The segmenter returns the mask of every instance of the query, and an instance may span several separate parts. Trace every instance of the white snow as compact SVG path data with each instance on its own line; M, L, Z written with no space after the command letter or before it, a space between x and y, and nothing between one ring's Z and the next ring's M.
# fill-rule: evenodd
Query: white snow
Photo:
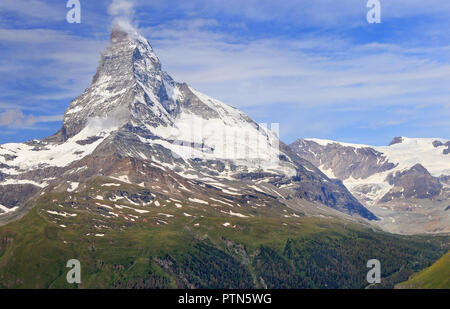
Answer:
M239 213L232 212L231 209L229 212L221 211L223 213L233 216L244 218L246 218L250 217Z
M68 192L72 192L74 191L78 188L79 184L78 182L73 182L69 183L69 188L67 190Z
M0 204L0 210L4 212L2 214L0 211L0 215L2 215L8 213L14 212L18 210L18 207L8 208Z
M76 214L72 214L65 212L60 212L47 210L47 213L60 216L65 217L75 217L78 215Z
M228 194L237 196L241 196L243 194L236 193L235 191L231 191L226 189L221 189L221 191Z
M61 144L51 144L45 145L43 149L38 151L32 150L36 147L21 143L15 143L3 144L0 150L0 154L18 156L7 163L10 165L25 170L31 170L39 168L43 166L50 166L63 167L75 161L79 160L93 152L95 149L116 127L104 128L93 125L87 125L82 131L65 142ZM77 144L77 141L82 141L93 136L102 137L93 143L84 145Z
M130 184L131 184L133 183L129 180L128 175L119 175L121 176L109 177L110 178L123 182Z
M433 141L439 141L445 144L447 140L436 138L410 138L402 137L402 142L387 146L373 146L357 144L344 143L327 140L315 139L306 139L324 146L332 143L336 143L343 146L356 148L371 148L379 152L385 157L387 161L396 165L396 167L390 170L374 174L364 179L355 179L351 177L343 180L344 185L353 193L364 192L364 197L368 205L374 205L387 193L394 187L386 181L386 177L390 174L407 170L417 164L424 166L433 176L438 177L442 175L450 175L450 155L444 155L443 152L444 147L433 147ZM337 178L331 169L325 169L322 165L318 168L330 178ZM366 193L367 187L372 189Z
M98 203L95 204L101 207L108 208L106 209L111 209L112 211L113 207L106 205Z
M224 204L228 206L234 207L232 204L225 202L224 201L213 198L211 198L209 199L223 204Z
M189 198L189 201L201 204L205 204L208 205L209 203L200 199L194 198Z
M129 209L141 214L148 213L150 212L146 210L144 210L138 209L123 205L115 205L116 208L121 209L126 208L124 209Z
M17 185L26 184L30 184L43 188L45 188L48 184L47 182L39 183L36 182L31 180L17 179L8 179L0 183L0 186L7 185Z
M114 183L104 183L106 184L102 184L101 186L106 187L121 186L120 184Z
M408 169L417 164L423 165L433 176L437 177L443 175L450 175L450 156L443 154L444 147L434 147L432 143L435 141L440 141L445 144L447 140L439 138L412 138L402 137L402 142L387 146L374 146L358 144L345 143L328 140L318 139L305 139L308 140L313 141L323 146L334 143L336 143L343 146L357 148L371 148L383 154L389 162L399 165L394 170L401 170ZM333 176L329 171L323 169L323 165L320 168L322 172L327 173Z
M164 216L168 218L170 218L175 217L173 215L161 213L158 213L158 215Z

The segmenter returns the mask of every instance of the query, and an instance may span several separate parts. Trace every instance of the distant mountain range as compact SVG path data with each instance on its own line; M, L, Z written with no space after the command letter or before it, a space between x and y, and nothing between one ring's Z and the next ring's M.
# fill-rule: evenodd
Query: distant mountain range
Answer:
M450 141L441 139L395 137L388 146L379 147L345 143L327 140L313 139L299 139L289 146L298 155L312 163L332 179L340 179L358 200L381 219L378 224L388 231L400 233L445 233L450 231Z

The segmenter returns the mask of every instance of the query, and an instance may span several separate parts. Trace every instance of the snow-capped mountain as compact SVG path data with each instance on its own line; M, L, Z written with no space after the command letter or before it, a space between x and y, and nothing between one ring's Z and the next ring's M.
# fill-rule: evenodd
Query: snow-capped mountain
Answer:
M320 139L299 139L290 145L291 149L303 158L311 162L331 178L340 179L345 185L361 202L382 219L378 222L386 229L397 232L407 233L430 232L450 232L450 213L448 209L450 202L450 141L436 138L415 138L397 137L387 146L375 146L352 144Z
M109 198L116 199L118 194L125 203L157 206L176 199L178 206L196 207L210 205L228 215L255 216L263 208L273 208L283 216L300 215L326 215L341 216L345 214L372 220L377 218L356 200L341 182L330 179L309 162L297 156L279 140L277 134L258 124L238 110L199 92L187 84L175 82L161 67L161 63L147 40L134 31L127 31L116 25L111 34L111 45L102 53L99 66L91 84L82 95L71 102L65 114L62 128L54 135L45 139L0 146L0 214L0 218L14 219L32 207L36 197L56 193L65 193L70 200L76 194L83 194L83 200L105 200L97 190L94 195L92 182L101 188L124 184L146 189L142 196L137 196L122 189ZM79 202L80 197L72 204L114 219L116 214L103 214L101 210Z

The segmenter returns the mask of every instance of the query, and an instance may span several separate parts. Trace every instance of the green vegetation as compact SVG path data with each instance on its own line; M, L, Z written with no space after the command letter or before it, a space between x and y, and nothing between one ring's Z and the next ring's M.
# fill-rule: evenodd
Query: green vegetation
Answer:
M449 237L412 236L408 237L383 233L352 223L316 217L283 217L271 209L262 215L239 217L226 215L211 206L184 205L180 208L170 201L157 196L161 206L146 206L147 212L137 212L129 208L114 208L114 204L105 199L86 198L86 193L48 193L36 199L34 208L20 220L0 228L0 288L266 288L367 288L366 275L366 262L370 259L380 259L382 267L382 283L372 287L391 288L396 284L407 280L410 275L428 266L448 250ZM129 192L129 199L148 194L137 188L102 188L89 185L89 195L113 196L121 192ZM82 267L82 284L69 285L66 280L66 262L71 259L79 259ZM73 216L52 215L56 211L77 214ZM112 210L121 216L107 215Z
M402 288L425 289L450 289L450 252L449 252L441 258L435 263L431 266L415 274L406 282L400 284L395 287L398 288Z

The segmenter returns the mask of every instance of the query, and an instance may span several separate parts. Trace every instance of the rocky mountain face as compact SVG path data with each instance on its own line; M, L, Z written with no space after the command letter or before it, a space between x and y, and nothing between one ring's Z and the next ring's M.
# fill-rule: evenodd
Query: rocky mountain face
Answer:
M404 233L423 233L428 232L441 233L450 231L450 215L445 209L450 203L450 189L448 180L450 175L450 159L448 149L450 142L442 139L414 139L396 136L388 146L380 147L343 143L333 141L314 139L299 139L289 147L301 157L311 162L331 178L340 179L358 199L381 219L378 224L390 231Z
M82 210L92 213L96 220L109 220L107 224L96 224L99 233L122 221L152 220L159 225L162 218L141 218L152 207L185 207L187 216L190 208L213 209L224 216L246 218L260 215L269 210L283 217L308 215L313 216L353 217L375 220L376 216L359 202L340 181L330 179L317 168L279 141L277 134L256 123L240 111L201 93L185 83L175 82L161 67L161 63L147 40L137 33L126 31L117 26L112 30L110 46L102 53L99 66L91 84L82 95L72 101L65 113L62 128L54 136L25 143L5 144L0 146L0 211L0 224L22 217L39 200L46 198L53 201L44 214L56 223L61 216L67 221L69 210ZM55 194L63 194L60 199L52 198Z

